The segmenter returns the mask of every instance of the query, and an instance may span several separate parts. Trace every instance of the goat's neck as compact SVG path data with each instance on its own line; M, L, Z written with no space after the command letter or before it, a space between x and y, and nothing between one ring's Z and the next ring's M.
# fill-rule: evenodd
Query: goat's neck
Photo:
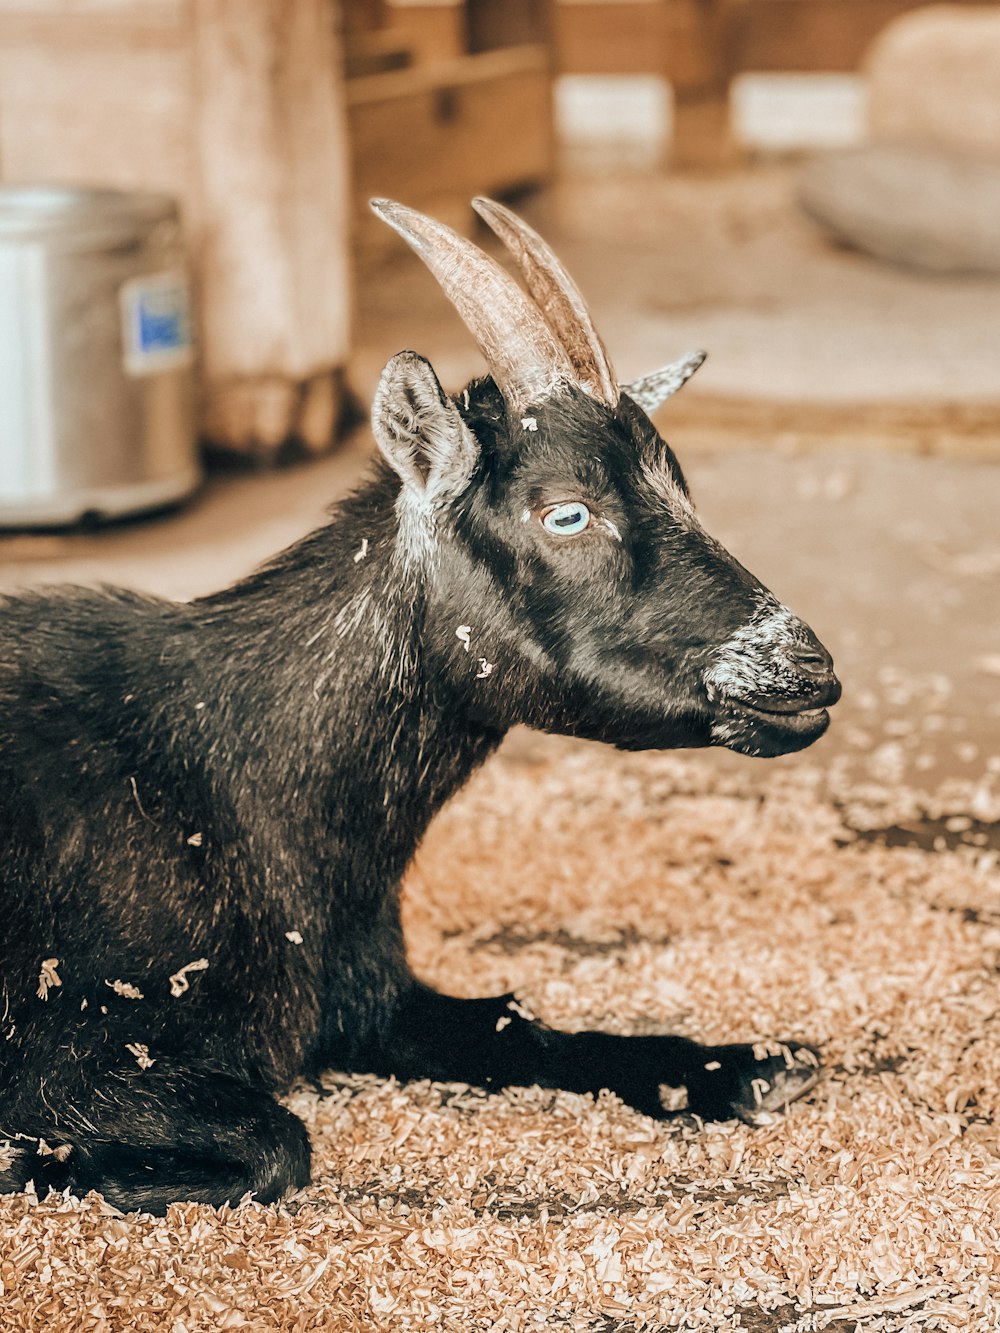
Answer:
M207 604L225 611L211 620L233 639L230 661L238 672L250 729L243 737L250 754L233 756L237 762L252 762L274 801L288 803L315 827L317 837L336 842L364 840L377 854L382 876L401 874L432 816L496 747L504 734L472 723L458 701L449 698L431 665L424 635L425 584L418 566L400 562L392 529L373 521L367 538L358 521L339 521L292 548L259 575Z

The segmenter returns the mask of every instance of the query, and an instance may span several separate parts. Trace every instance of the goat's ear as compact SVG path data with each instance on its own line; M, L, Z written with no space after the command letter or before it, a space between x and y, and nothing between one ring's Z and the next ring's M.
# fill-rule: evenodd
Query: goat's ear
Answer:
M680 389L705 361L707 353L703 351L696 351L650 374L622 386L622 390L640 407L649 414Z
M431 503L445 501L458 495L465 489L478 461L479 447L456 407L445 394L430 363L415 353L407 351L395 355L384 368L373 400L372 425L376 441L386 459L403 480L404 486Z

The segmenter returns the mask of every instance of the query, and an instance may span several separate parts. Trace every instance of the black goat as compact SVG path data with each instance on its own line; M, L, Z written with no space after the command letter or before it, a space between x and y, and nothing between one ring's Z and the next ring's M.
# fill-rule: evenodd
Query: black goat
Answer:
M645 415L697 367L697 356L621 390L576 289L544 243L507 209L476 201L522 266L530 297L476 247L423 216L385 201L373 206L426 260L478 338L492 372L451 400L424 359L402 352L385 366L374 405L374 431L387 464L321 528L233 588L184 606L116 590L31 591L0 601L0 911L0 1136L11 1140L0 1190L35 1183L100 1191L120 1208L162 1210L173 1200L236 1201L248 1190L266 1202L309 1179L309 1145L304 1126L273 1097L293 1079L328 1067L499 1086L536 1083L588 1093L608 1087L644 1113L661 1116L660 1085L686 1086L691 1107L704 1117L763 1118L812 1084L816 1058L805 1048L704 1047L683 1038L557 1033L525 1018L507 997L465 1001L431 992L408 971L398 911L398 885L431 817L517 723L633 749L715 745L767 756L802 748L823 733L840 688L819 641L698 525L677 461Z

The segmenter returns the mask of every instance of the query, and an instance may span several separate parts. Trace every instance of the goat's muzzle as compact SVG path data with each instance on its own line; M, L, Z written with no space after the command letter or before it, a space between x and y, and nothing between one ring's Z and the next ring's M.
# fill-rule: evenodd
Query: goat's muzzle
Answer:
M793 643L783 654L785 673L782 677L782 689L773 691L766 688L728 696L727 702L749 706L760 713L781 715L789 717L806 714L835 705L841 697L842 687L834 672L832 656L814 637L806 641Z
M744 671L733 672L724 686L720 679L709 693L715 716L712 733L716 741L749 754L774 755L804 748L819 738L830 725L828 709L839 701L843 688L834 672L832 657L810 630L799 622L794 639L786 640L758 672L746 669L754 659L743 660Z

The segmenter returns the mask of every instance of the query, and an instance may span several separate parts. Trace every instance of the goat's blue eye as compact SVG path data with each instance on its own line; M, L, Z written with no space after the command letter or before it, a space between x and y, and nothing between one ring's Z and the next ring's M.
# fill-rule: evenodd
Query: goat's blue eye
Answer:
M591 516L589 509L581 502L569 502L552 507L543 513L541 520L543 526L548 532L558 535L576 535L584 531L590 524Z

